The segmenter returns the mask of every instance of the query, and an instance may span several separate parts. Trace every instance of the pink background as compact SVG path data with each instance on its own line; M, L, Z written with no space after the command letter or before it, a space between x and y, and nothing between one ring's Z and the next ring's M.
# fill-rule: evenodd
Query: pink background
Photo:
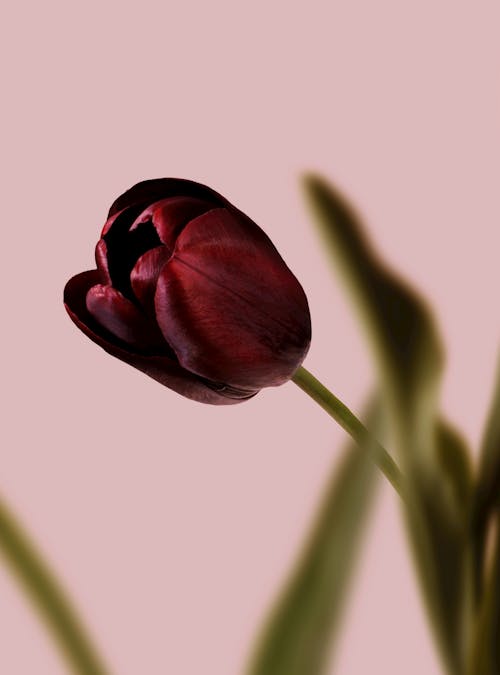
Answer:
M295 555L344 435L292 384L265 392L247 404L230 408L205 407L185 400L108 356L77 331L62 310L62 287L70 275L93 266L93 247L110 202L122 191L145 177L182 176L205 182L223 193L265 228L305 287L312 309L314 337L307 365L355 409L360 408L374 377L363 339L321 249L298 190L298 177L305 168L320 170L346 189L365 214L372 237L383 254L433 301L448 349L448 366L443 385L443 407L476 445L491 391L500 327L498 299L500 239L498 185L500 167L498 2L482 0L286 2L67 2L12 3L2 42L8 73L3 95L2 383L5 390L0 488L33 533L72 594L117 675L233 675L240 672L259 623ZM364 553L334 671L344 675L368 672L418 674L440 672L414 585L395 497L384 487ZM0 568L0 672L59 675L66 670L4 566Z

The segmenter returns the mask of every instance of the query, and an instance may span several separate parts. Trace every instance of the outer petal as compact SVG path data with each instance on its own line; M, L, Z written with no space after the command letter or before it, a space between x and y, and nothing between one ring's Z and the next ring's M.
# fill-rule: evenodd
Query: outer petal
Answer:
M292 376L303 360L309 348L311 332L307 300L300 284L288 268L266 235L249 219L240 217L237 211L217 208L190 222L180 235L173 256L160 272L155 299L157 321L166 339L174 350L181 365L203 377L226 382L235 387L261 387L281 384Z
M190 180L171 178L159 178L140 182L128 190L115 200L110 209L108 218L113 216L118 212L126 208L139 205L148 205L166 198L184 196L197 198L214 204L218 206L225 206L229 204L226 199L216 192L208 187Z
M186 397L200 402L223 405L238 403L257 392L238 393L226 389L226 395L212 389L197 377L184 369L174 360L165 356L147 356L127 350L115 343L111 335L96 322L87 310L85 301L87 293L91 287L102 282L103 278L99 270L93 270L76 275L67 283L64 292L64 298L65 306L71 319L86 335L110 354L143 372L167 387ZM225 390L221 386L221 392Z

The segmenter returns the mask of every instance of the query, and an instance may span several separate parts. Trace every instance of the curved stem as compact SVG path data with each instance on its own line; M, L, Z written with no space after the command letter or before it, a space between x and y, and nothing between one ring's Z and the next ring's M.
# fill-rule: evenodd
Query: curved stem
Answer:
M87 636L81 623L65 595L47 566L36 551L33 545L4 503L0 499L0 551L23 587L31 602L44 620L60 648L71 670L77 675L108 675L109 671L105 668Z
M367 439L371 437L370 433L349 408L308 371L301 366L292 379L295 383L327 412L361 447L365 447ZM388 452L380 443L376 441L372 458L401 497L402 495L403 481L401 472Z

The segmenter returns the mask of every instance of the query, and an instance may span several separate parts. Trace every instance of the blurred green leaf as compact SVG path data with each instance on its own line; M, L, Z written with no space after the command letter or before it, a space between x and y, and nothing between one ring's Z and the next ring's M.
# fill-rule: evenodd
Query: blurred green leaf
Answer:
M475 617L473 640L468 666L467 675L498 675L500 671L500 642L499 638L500 616L500 525L498 511L493 519L495 534L495 541L493 545L493 555L487 570L485 587L477 613Z
M107 675L109 672L102 661L74 608L54 575L22 527L4 501L0 499L0 552L13 574L18 580L26 595L47 626L66 661L69 669L76 675Z
M351 441L345 451L340 464L335 470L326 492L312 532L297 566L268 620L247 671L248 675L319 675L324 672L330 658L340 626L340 618L353 572L355 560L374 498L379 473L371 457L374 448L360 448ZM368 417L368 427L373 429L379 414L373 409Z
M474 550L474 568L475 596L476 602L480 602L482 594L482 582L485 552L488 528L493 517L500 504L500 363L497 370L496 384L481 446L479 467L472 514L472 534Z
M425 304L408 285L381 262L366 237L357 215L341 194L319 177L307 176L305 182L306 194L330 251L349 284L376 353L378 363L382 365L384 386L393 406L398 410L398 426L407 426L415 416L432 412L432 407L428 399L435 396L440 373L443 363L443 350L433 321ZM421 411L425 403L428 410Z
M439 461L443 472L443 476L446 480L443 487L449 490L450 496L450 501L454 506L458 520L465 524L470 515L469 508L473 486L473 470L468 447L463 437L450 425L445 421L441 419L438 423L436 430L437 435L436 444Z
M438 415L438 397L440 377L444 360L443 349L431 313L420 297L401 279L383 264L366 239L358 217L342 195L319 177L311 175L305 179L306 193L327 245L347 281L374 350L388 415L402 470L406 477L405 514L425 600L444 662L450 673L460 673L462 659L466 520L462 515L469 507L469 487L467 451L449 426L440 422ZM457 503L458 494L465 495L465 502Z

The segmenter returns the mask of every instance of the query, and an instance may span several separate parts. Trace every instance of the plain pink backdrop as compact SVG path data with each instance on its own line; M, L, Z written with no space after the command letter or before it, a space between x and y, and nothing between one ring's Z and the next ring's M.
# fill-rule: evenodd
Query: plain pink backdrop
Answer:
M5 76L2 94L2 382L4 391L0 488L33 533L72 594L116 675L233 675L240 673L256 630L297 551L344 436L293 384L265 392L246 404L230 408L204 407L179 397L107 355L78 332L63 311L61 290L70 275L93 266L93 247L111 200L135 182L149 177L182 176L205 182L223 193L264 227L301 281L310 299L314 337L307 365L355 409L360 408L374 377L363 339L311 225L297 186L304 168L322 171L347 191L365 215L371 235L382 253L433 302L449 352L442 405L476 445L491 391L499 334L500 166L498 2L482 0L279 2L67 2L10 3L1 41ZM415 587L395 497L384 488L366 545L334 670L341 675L369 672L437 675L439 670ZM12 675L62 675L66 670L5 568L0 566L0 671Z

